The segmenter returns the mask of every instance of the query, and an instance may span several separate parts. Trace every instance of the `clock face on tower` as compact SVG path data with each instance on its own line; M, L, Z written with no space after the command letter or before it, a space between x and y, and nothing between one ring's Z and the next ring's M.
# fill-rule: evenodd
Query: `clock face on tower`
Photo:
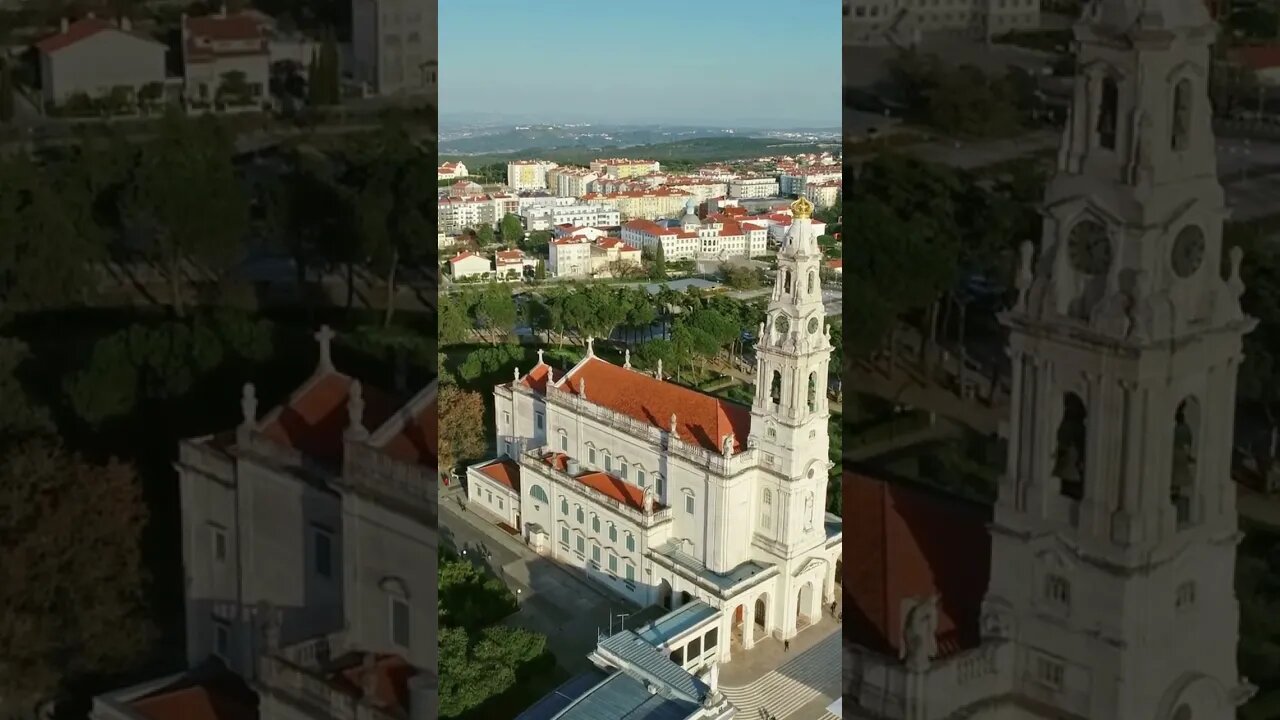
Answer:
M1180 278L1187 278L1194 274L1202 264L1205 251L1205 242L1203 232L1197 225L1189 225L1179 232L1174 241L1171 260L1174 271Z
M808 332L811 334L816 334L819 329L819 320L815 317L808 320Z
M1073 227L1068 238L1068 246L1069 258L1074 268L1079 272L1089 275L1104 275L1112 263L1112 247L1104 226L1094 220L1082 220Z

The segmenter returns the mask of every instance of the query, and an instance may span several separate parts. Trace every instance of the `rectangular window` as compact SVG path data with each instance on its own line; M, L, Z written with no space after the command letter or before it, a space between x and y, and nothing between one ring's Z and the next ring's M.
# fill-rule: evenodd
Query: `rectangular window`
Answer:
M609 558L609 571L616 573L617 571L617 556L612 554L611 554Z
M503 506L504 508L502 497L497 500L498 509L503 509Z
M604 461L605 468L606 472L612 472L612 458L610 454L605 454Z
M1064 668L1062 664L1044 657L1038 657L1036 664L1036 676L1037 680L1046 685L1055 689L1062 689L1064 681Z
M636 472L636 484L643 487L645 480L645 472L638 468Z
M226 533L222 528L215 526L210 526L212 549L214 560L220 563L225 562L227 553Z
M600 558L600 546L593 543L592 548L592 558L594 562L599 562Z
M694 497L691 495L686 495L685 500L685 506L687 514L694 514Z
M628 581L634 581L635 577L634 566L629 563L625 567L625 576Z
M214 638L214 643L213 652L218 656L224 660L229 660L230 650L230 626L228 622L220 618L213 618Z
M561 435L561 447L562 451L568 451L569 447L568 446L568 442L567 435Z
M701 655L701 638L695 637L688 644L686 648L686 658L690 660L694 659Z
M585 541L583 537L579 536L576 544L578 553L585 553Z
M392 597L391 602L391 640L397 647L410 648L410 616L408 603L401 599Z
M538 430L544 430L544 414L540 412L535 414L535 428Z
M710 650L716 647L718 640L718 628L712 628L704 637L704 643L706 650Z
M589 464L594 465L596 464L596 452L594 448L588 448L588 458Z
M333 539L331 533L324 529L315 526L313 530L314 542L314 570L317 575L326 579L331 579L333 575L332 543Z
M503 416L503 420L504 426L509 426L511 421L510 413L504 411Z
M567 527L563 527L562 530L562 541L564 545L568 546L569 542L570 542L569 537L569 531Z
M486 491L487 495L487 498L488 502L492 503L493 501L493 496L491 491Z

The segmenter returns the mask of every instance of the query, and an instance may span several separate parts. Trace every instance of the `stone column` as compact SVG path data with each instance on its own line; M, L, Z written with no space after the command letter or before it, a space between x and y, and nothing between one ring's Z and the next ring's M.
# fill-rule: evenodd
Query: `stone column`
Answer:
M743 643L744 649L749 650L754 646L755 602L752 600L746 602L744 607L743 622Z

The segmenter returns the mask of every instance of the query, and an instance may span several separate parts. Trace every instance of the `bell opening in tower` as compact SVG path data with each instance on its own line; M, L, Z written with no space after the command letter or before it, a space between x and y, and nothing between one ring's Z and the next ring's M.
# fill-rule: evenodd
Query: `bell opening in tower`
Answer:
M1074 393L1065 393L1063 401L1063 417L1058 429L1054 475L1059 481L1059 490L1062 495L1077 501L1082 500L1084 495L1085 451L1087 412L1081 398Z
M1115 79L1106 76L1102 82L1100 102L1099 106L1097 131L1099 146L1105 149L1112 150L1116 149L1119 91Z

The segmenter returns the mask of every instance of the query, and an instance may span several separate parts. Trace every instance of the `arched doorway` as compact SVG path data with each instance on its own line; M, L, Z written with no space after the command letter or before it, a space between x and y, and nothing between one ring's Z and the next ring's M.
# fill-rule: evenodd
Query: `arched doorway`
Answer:
M813 586L812 582L806 582L801 586L797 597L796 626L797 630L801 629L816 622L817 618L812 617L811 612L813 601Z
M746 628L744 628L745 612L745 606L740 604L734 608L731 617L731 639L733 647L741 647L744 642L744 638L743 634Z
M688 604L693 600L693 596L687 591L682 591L680 595L680 606L682 607Z
M763 594L756 599L754 606L754 622L751 630L754 636L753 640L767 635L769 631L768 614L768 599L767 594Z
M670 584L667 580L662 580L658 588L658 601L661 606L668 610L672 610L672 588Z

